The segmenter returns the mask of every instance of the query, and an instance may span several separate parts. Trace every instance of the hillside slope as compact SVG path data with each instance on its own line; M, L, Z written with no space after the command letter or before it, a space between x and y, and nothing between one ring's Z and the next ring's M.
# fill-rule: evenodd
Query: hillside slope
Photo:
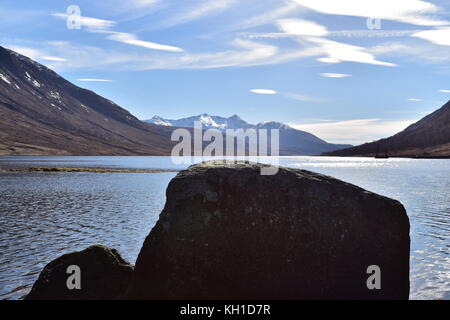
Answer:
M0 155L159 155L170 154L172 144L167 130L159 126L143 123L131 114L114 103L90 91L76 86L41 64L10 50L0 47Z
M325 155L338 156L375 156L378 150L383 156L386 152L389 156L396 157L413 157L426 158L441 157L446 158L450 157L450 100L444 106L410 126L403 131L391 137L355 147L328 153Z

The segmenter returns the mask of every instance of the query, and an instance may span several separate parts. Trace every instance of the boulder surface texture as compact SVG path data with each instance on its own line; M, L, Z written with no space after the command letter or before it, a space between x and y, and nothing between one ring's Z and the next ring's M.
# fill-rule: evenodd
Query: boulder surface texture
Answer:
M333 178L304 170L282 168L273 176L260 175L262 164L248 163L231 164L207 162L192 166L178 174L168 185L166 204L158 222L146 239L139 255L127 297L135 299L407 299L409 295L409 222L405 209L398 201L381 196ZM368 273L368 267L374 265L379 267L380 289L369 289L367 282L372 273Z

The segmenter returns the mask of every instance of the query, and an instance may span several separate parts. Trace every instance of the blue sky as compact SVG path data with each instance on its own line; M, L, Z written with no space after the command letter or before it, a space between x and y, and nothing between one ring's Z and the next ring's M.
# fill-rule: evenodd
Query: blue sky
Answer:
M2 0L0 4L0 44L26 55L50 67L75 84L92 90L114 101L141 119L147 119L156 114L168 118L177 118L205 113L224 116L236 114L250 122L273 120L288 123L297 128L307 130L329 141L355 144L391 135L439 107L450 99L450 2L438 0L219 0L114 0L104 1L48 0L44 1ZM67 9L72 5L80 7L79 29L68 28L74 12Z

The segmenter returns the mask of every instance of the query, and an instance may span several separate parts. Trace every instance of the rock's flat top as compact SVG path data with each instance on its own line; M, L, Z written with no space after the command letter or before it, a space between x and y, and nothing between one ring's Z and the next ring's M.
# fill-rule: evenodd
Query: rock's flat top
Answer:
M398 201L381 196L333 178L303 170L282 168L273 176L261 176L260 171L264 165L252 163L221 163L207 162L192 166L179 173L171 182L167 190L167 202L158 222L147 238L139 255L129 294L130 298L167 299L369 299L375 298L406 299L409 293L409 220L403 207ZM380 266L382 274L382 290L368 290L366 281L369 276L366 271L371 264Z

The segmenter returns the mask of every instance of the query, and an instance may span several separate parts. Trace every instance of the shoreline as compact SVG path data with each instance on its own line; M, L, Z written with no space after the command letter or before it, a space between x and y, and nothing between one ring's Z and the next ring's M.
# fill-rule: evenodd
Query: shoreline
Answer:
M75 157L171 157L171 154L165 155L160 154L156 155L144 155L140 154L136 155L80 155L72 155L63 154L65 155L51 154L4 154L0 153L0 158L17 157ZM375 156L359 155L346 156L340 155L336 155L320 154L318 155L279 155L280 158L287 157L315 157L320 158L325 157L348 158L371 158L375 159ZM450 159L450 155L446 156L398 156L394 155L387 158L388 159L431 159ZM273 156L268 155L266 156L253 156L256 157L267 157L269 158ZM193 156L179 156L180 158L189 157L195 157Z
M120 168L116 169L112 168L91 168L59 167L26 167L22 168L1 168L0 172L46 172L44 173L53 172L57 172L88 173L158 173L179 172L179 170L161 169L128 169Z

